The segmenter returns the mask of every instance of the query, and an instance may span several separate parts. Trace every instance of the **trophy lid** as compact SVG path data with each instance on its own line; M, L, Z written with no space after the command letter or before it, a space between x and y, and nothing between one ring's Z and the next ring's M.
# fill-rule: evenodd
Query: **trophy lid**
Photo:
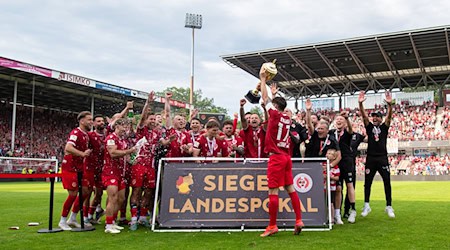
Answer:
M271 74L276 75L277 73L277 69L275 64L271 62L268 62L263 64L264 69Z

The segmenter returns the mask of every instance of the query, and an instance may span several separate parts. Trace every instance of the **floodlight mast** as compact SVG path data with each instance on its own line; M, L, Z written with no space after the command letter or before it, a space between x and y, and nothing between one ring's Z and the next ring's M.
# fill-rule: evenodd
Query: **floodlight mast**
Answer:
M189 101L191 105L190 112L191 115L192 113L193 102L194 84L194 44L195 40L194 38L195 33L195 29L201 29L202 27L202 16L203 15L186 13L185 27L188 28L192 28L192 37L191 58L191 67L190 88L190 94Z

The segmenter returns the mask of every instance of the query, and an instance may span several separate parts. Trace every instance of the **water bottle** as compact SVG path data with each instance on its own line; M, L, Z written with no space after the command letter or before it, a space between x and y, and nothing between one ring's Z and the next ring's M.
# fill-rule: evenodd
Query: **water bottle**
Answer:
M134 113L133 109L129 109L128 114L127 113L128 118L132 119L134 117Z

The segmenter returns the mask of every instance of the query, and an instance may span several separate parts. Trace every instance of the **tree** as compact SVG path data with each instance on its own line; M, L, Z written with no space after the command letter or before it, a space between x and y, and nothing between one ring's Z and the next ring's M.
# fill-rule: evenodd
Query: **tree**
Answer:
M251 108L250 112L253 114L258 114L261 119L264 119L264 116L263 111L261 107L262 106L257 105L259 106L255 106Z
M193 102L194 107L200 111L198 112L218 113L227 114L228 112L226 108L221 107L214 105L214 98L202 97L202 91L199 89L194 91ZM175 100L184 102L189 103L190 88L169 87L164 90L155 94L158 96L165 96L165 93L170 92L172 93L172 99Z

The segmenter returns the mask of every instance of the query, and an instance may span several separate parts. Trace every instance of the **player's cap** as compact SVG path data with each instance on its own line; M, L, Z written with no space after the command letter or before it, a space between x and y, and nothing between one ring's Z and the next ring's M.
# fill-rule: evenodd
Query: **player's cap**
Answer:
M373 118L375 116L378 117L383 117L383 114L379 111L375 111L370 114Z

